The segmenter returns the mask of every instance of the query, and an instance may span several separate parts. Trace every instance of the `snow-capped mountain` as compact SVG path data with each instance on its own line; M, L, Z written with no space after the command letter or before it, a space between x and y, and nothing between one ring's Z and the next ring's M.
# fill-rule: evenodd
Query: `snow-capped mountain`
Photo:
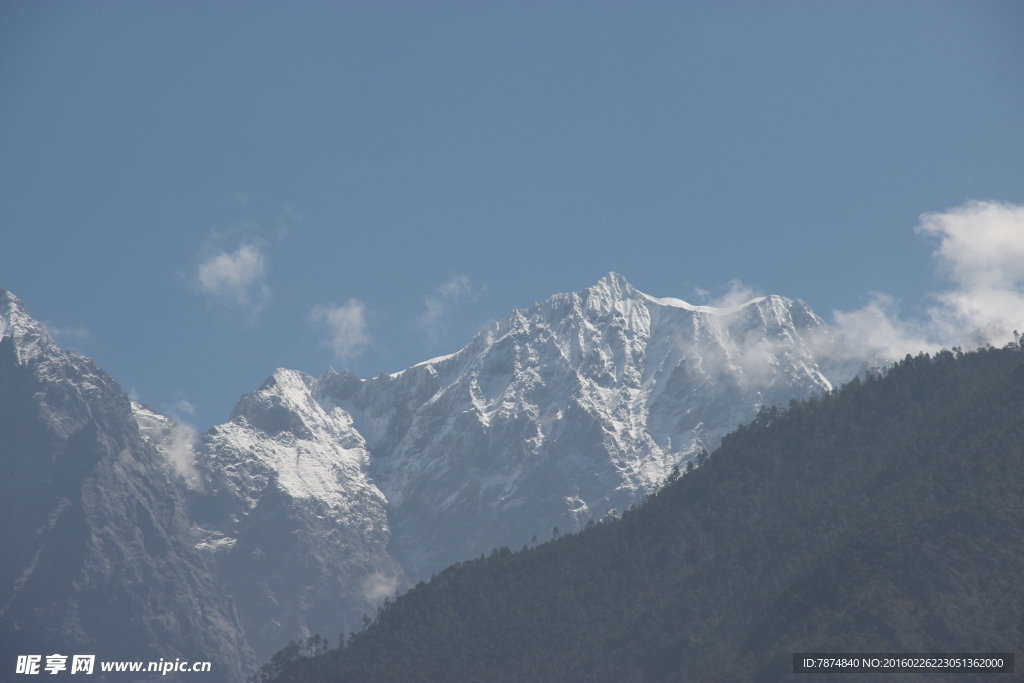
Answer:
M201 660L217 662L216 680L237 680L257 663L230 602L207 569L191 535L184 503L166 461L141 435L128 398L119 386L91 360L56 347L43 326L31 318L19 299L0 288L0 473L0 654L6 677L13 673L16 655L95 654L98 660Z
M0 462L8 473L0 484L3 556L0 560L0 638L7 647L95 644L128 659L175 654L218 662L225 679L251 672L255 656L264 662L291 639L319 633L334 642L338 633L359 629L381 600L457 560L550 538L554 527L567 533L639 501L680 465L715 447L723 435L764 407L827 390L865 368L847 361L831 329L802 302L770 295L728 308L714 308L644 295L614 272L586 290L554 296L484 328L462 351L367 380L329 369L319 378L279 368L260 388L240 399L228 422L198 435L128 398L91 360L60 350L14 297L0 290Z
M769 295L724 310L651 297L634 289L614 272L583 292L557 295L485 328L459 352L368 380L330 369L318 379L291 370L277 370L259 390L242 398L228 423L212 429L196 443L190 508L205 539L202 547L217 559L218 575L240 607L247 635L264 658L296 635L353 630L379 599L450 564L504 545L515 547L550 537L554 526L567 533L639 501L668 476L673 467L715 447L722 436L765 406L801 399L850 378L859 367L832 361L841 357L831 329L802 302Z
M318 633L333 640L338 633L362 626L362 614L373 614L381 599L409 585L403 570L389 550L390 533L384 496L369 478L370 454L347 413L313 397L314 379L298 371L278 370L256 391L241 398L228 423L211 429L195 443L192 467L197 476L187 494L200 549L213 561L218 579L235 601L250 643L265 660L291 639Z
M388 501L389 519L403 551L408 575L417 580L455 561L476 556L502 544L515 547L550 535L555 525L563 532L578 530L590 520L637 502L667 477L674 465L695 458L701 449L712 450L724 434L753 417L761 406L785 403L831 389L834 382L849 379L850 368L823 366L820 357L838 357L830 328L803 303L769 295L725 310L691 305L679 300L653 298L636 290L614 272L582 292L557 295L526 310L518 310L480 332L468 346L455 354L416 365L402 372L361 381L348 374L325 373L311 391L321 403L342 408L365 439L371 455L370 474Z

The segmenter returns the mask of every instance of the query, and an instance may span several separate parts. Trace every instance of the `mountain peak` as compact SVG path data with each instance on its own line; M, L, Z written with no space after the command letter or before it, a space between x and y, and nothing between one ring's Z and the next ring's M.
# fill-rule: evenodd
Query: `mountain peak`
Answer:
M599 280L596 284L589 288L589 291L603 294L617 300L631 298L639 292L628 282L624 276L618 273L611 271Z
M750 300L736 303L728 302L724 305L714 306L692 304L680 299L669 297L655 297L639 291L630 284L624 276L618 273L611 271L586 291L591 294L615 301L641 299L646 303L652 303L702 313L706 313L714 315L727 315L739 311L748 306L766 301L772 302L778 301L786 305L793 303L784 297L773 295L765 297L755 297Z
M314 397L318 399L325 396L330 396L340 400L348 399L359 389L362 383L358 376L345 367L340 373L329 367L315 383Z
M316 381L309 375L300 371L277 368L257 390L241 397L228 420L233 421L242 416L247 422L271 435L286 431L291 433L298 438L309 438L310 431L303 418L309 415L312 399L310 391Z
M311 376L301 371L284 368L279 367L275 369L259 388L259 391L266 391L279 387L278 391L286 390L289 388L301 385L305 385L307 389L312 387L314 380Z
M12 339L16 357L19 363L24 363L35 358L47 350L55 348L53 341L43 324L32 318L28 310L18 297L7 290L0 288L0 341L8 336Z
M716 315L728 315L739 311L751 305L760 303L766 300L774 301L789 302L787 298L774 295L766 297L756 297L744 302L732 305L720 306L695 305L680 299L669 297L660 298L641 293L640 294L646 301L664 306L685 309L691 311Z

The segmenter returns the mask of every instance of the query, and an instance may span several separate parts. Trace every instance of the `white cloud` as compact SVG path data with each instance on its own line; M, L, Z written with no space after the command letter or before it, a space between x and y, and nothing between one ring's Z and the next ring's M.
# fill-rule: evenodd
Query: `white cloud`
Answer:
M171 463L177 473L184 477L189 484L197 488L201 488L201 480L195 468L193 446L198 440L198 433L192 425L184 422L175 422L168 432L164 436L161 446L165 456Z
M417 320L418 324L427 334L432 344L436 344L447 330L445 319L454 307L461 301L478 296L480 290L474 287L467 276L452 273L447 281L436 288L433 293L425 297L425 311Z
M890 295L872 291L869 303L862 308L851 312L833 311L836 326L849 352L867 359L878 357L888 360L896 360L909 353L915 355L920 351L933 352L942 346L931 340L927 322L901 319L897 302Z
M314 307L307 318L310 323L325 329L329 335L321 344L333 350L337 360L344 360L354 358L361 354L370 341L367 329L367 309L364 303L354 298L349 300L342 306L331 305Z
M922 214L917 232L940 240L934 252L938 273L948 281L950 288L930 295L932 304L919 320L901 318L895 301L887 295L876 293L864 308L852 312L834 311L836 325L850 346L897 360L907 353L930 352L943 347L964 346L971 348L986 344L1001 345L1012 339L1013 329L1024 329L1024 206L993 202L972 201L944 212Z
M940 304L929 310L940 333L946 336L970 334L981 343L994 343L1007 340L1014 329L1024 327L1024 207L1003 203L974 201L944 213L923 214L918 231L941 240L933 255L937 258L940 272L948 277L955 288L935 295Z
M258 313L269 297L269 288L262 282L266 268L266 259L258 245L251 242L244 242L233 252L226 252L219 249L208 255L198 267L196 273L196 282L200 290L218 299L250 309L253 314Z
M230 194L230 200L242 206L246 206L249 201L249 196L247 192L243 191L238 191Z

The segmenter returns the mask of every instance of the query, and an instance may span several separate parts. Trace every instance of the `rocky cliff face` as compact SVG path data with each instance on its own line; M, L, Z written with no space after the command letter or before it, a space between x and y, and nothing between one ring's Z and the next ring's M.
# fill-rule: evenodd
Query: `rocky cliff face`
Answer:
M229 599L216 583L196 549L182 500L166 462L141 435L126 394L91 360L59 349L16 297L0 289L0 520L0 648L5 669L20 654L95 654L98 659L154 660L179 658L214 662L220 680L238 680L256 664Z

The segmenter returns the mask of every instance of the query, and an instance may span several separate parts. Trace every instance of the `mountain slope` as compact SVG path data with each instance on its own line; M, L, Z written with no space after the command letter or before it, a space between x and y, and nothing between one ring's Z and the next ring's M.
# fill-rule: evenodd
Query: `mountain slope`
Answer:
M65 633L70 642L99 642L118 629L131 631L124 643L171 643L156 653L201 651L236 674L252 664L250 645L263 660L292 638L352 631L387 597L457 560L550 537L554 526L568 533L642 500L679 464L693 459L761 407L825 391L862 368L845 360L831 330L802 303L771 295L723 310L650 297L613 272L588 289L551 298L490 325L457 353L368 380L330 369L319 378L283 368L238 403L228 422L198 436L142 405L130 405L120 388L89 360L59 350L12 296L4 295L3 461L13 463L5 541L18 548L5 561L2 578L12 593L0 616L5 633ZM79 617L81 586L95 586L91 607L104 617ZM53 559L73 548L91 558ZM51 575L41 570L47 560L60 569Z
M353 638L348 647L315 659L279 660L277 681L413 680L760 681L790 680L793 652L1014 652L1024 644L1024 351L1015 345L958 356L948 352L905 360L890 371L782 411L763 411L752 424L728 436L708 462L616 520L539 547L454 565L386 607L372 627ZM877 680L877 675L815 675L817 680ZM960 673L928 675L928 680L989 680ZM916 674L886 676L886 680L919 680Z
M350 418L340 410L322 406L311 395L314 379L300 372L278 369L259 390L243 397L235 409L230 422L207 431L193 447L197 483L190 486L187 497L202 551L216 568L217 578L236 603L250 643L264 659L289 640L319 632L330 636L356 627L364 613L373 613L380 599L409 584L401 567L388 550L390 538L384 497L368 477L369 455L362 437L352 427Z
M256 663L230 602L218 587L194 547L184 503L175 486L170 466L141 435L126 394L91 360L57 348L44 329L12 294L0 289L0 473L0 548L0 647L5 668L20 654L64 652L95 653L98 659L182 659L215 661L219 680L236 680Z
M770 296L727 309L692 306L676 299L655 299L637 291L614 272L583 292L557 295L526 310L519 310L480 332L469 345L455 354L366 380L329 370L308 392L317 404L348 416L371 454L369 474L387 500L389 524L397 536L407 574L417 580L455 560L476 556L495 547L549 536L553 528L575 532L593 520L637 502L670 473L672 467L716 446L720 437L765 405L781 404L829 389L864 367L832 360L842 358L830 329L801 302Z
M217 573L239 607L248 638L264 659L291 638L351 631L385 598L457 560L478 556L495 548L549 538L554 526L567 533L639 501L668 476L674 466L692 459L761 407L825 391L862 367L844 362L831 330L801 302L770 296L722 310L645 296L614 272L583 292L557 295L485 328L462 351L364 381L351 373L329 370L317 380L297 371L277 370L259 390L242 398L227 424L213 428L195 443L188 505Z

